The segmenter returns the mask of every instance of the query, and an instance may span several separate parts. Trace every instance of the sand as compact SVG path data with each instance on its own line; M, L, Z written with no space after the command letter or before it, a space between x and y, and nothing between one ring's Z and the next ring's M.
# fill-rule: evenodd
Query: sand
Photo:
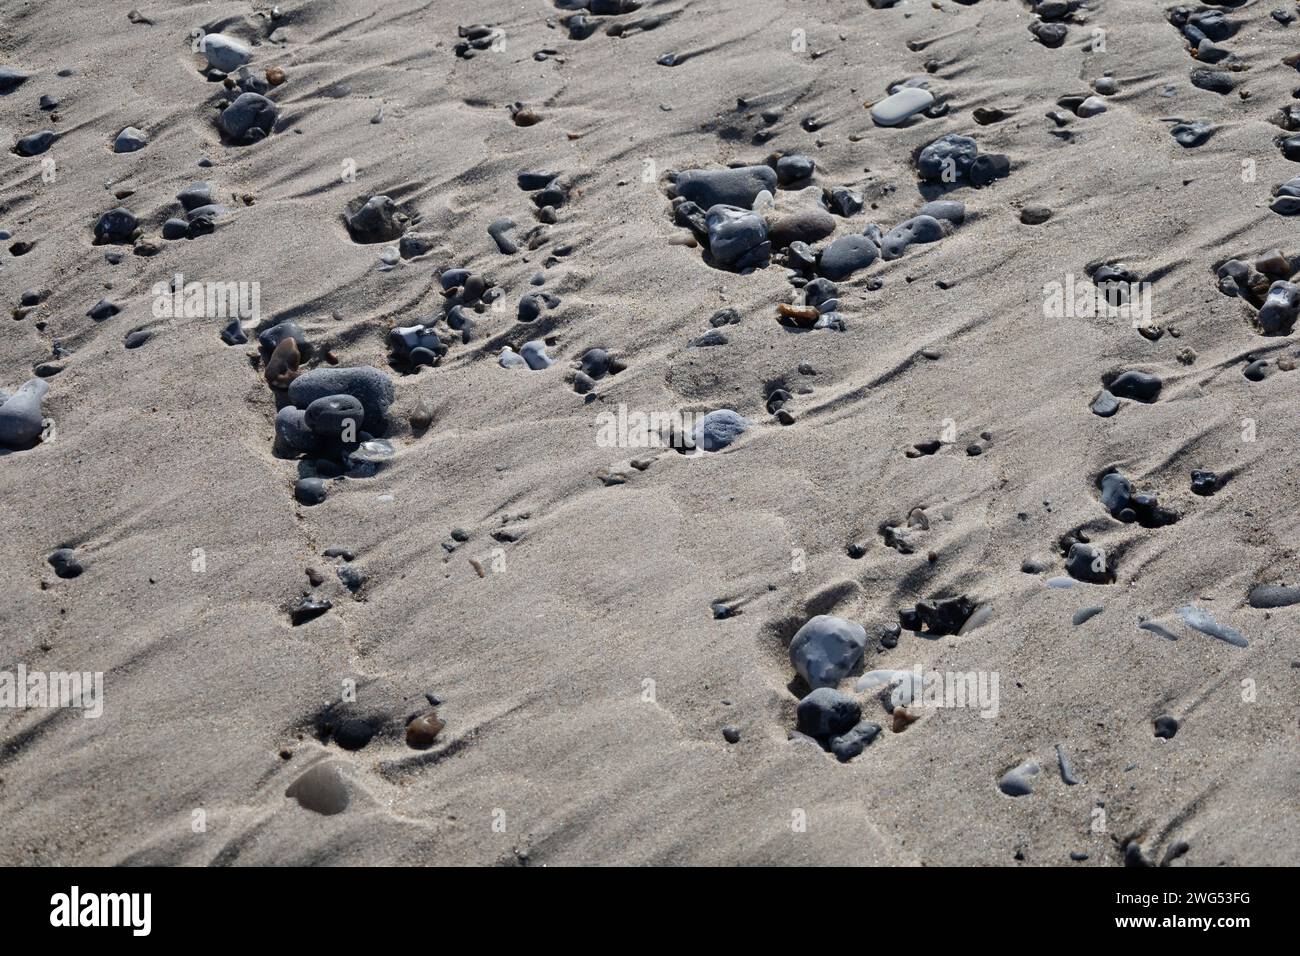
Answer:
M0 101L5 136L55 129L53 181L37 158L0 154L0 298L8 309L30 287L50 294L22 320L0 319L0 387L12 393L60 340L72 352L43 402L57 432L35 448L0 457L0 669L103 672L103 716L68 710L0 710L0 864L624 864L1119 865L1133 840L1153 862L1186 841L1177 865L1297 864L1296 608L1250 609L1244 599L1255 582L1296 584L1296 373L1245 380L1244 357L1295 355L1293 339L1257 335L1240 300L1216 291L1215 263L1295 247L1293 223L1269 210L1270 189L1297 171L1276 149L1270 114L1292 102L1294 36L1257 3L1232 12L1247 99L1193 88L1186 45L1155 4L1104 0L1057 50L1033 41L1027 6L1006 0L972 4L663 0L639 11L674 15L656 31L571 41L544 0L288 2L271 28L266 3L171 3L109 2L12 0L0 32L0 62L32 76ZM792 333L775 320L791 289L780 265L738 276L709 266L672 221L666 173L764 160L775 149L814 157L817 185L848 185L868 201L836 234L897 225L921 207L913 154L949 131L1012 159L1012 175L984 189L959 188L968 220L951 235L840 282L847 331ZM291 318L344 366L372 365L393 374L395 458L373 478L342 481L314 508L293 500L299 464L273 454L275 400L247 346L223 345L220 318L155 319L152 288L179 273L188 281L259 282L263 327ZM958 592L992 604L990 620L970 633L870 647L854 675L876 668L998 673L999 715L935 707L898 733L873 692L859 698L885 732L848 764L789 736L801 694L785 646L807 617L825 612L875 627L923 598ZM188 38L195 28L254 38L254 69L282 66L281 128L253 146L224 145L213 123L222 84L207 81ZM457 265L487 274L506 291L504 311L477 316L481 337L413 376L388 368L387 331L439 311L438 271ZM622 404L639 411L735 409L755 424L733 447L696 457L599 446L597 414ZM1153 319L1179 332L1150 342L1121 320L1043 316L1043 286L1105 259L1154 278ZM108 264L91 231L101 212L125 204L155 236L183 187L208 179L235 211L211 234ZM354 244L342 222L349 203L382 193L414 209L436 249L383 271L379 245ZM517 172L556 169L575 185L546 248L504 256L486 232L498 217L536 226ZM1094 478L1112 465L1184 515L1167 528L1119 524L1100 507ZM1061 536L1086 523L1119 561L1115 584L1051 589ZM393 721L363 749L348 752L313 729L348 686ZM880 129L864 107L914 75L951 103L948 115ZM1106 372L1137 366L1163 378L1161 399L1102 419L1088 410ZM1072 120L1067 141L1043 114L1108 71L1121 83L1104 114ZM344 781L347 809L322 816L284 793L320 761ZM586 403L564 379L574 360L600 346L628 364ZM574 250L545 274L562 304L525 329L513 309L556 244ZM401 726L433 693L446 726L431 750L409 749ZM917 554L886 548L878 531L922 506L933 519ZM1184 628L1175 610L1192 602L1248 637L1243 649ZM296 628L287 610L310 590L306 568L322 570L332 610ZM503 370L497 352L548 336L555 368ZM505 47L456 58L457 25L500 26ZM355 597L338 582L326 547L351 548L368 581ZM724 347L688 348L725 306L741 313ZM1169 133L1172 118L1215 123L1210 141L1186 150ZM1032 759L1042 766L1027 797L999 792L1002 774ZM1191 469L1233 474L1213 498L1189 493ZM45 558L62 546L75 548L85 572L60 579ZM784 427L763 406L776 382L795 392ZM115 155L110 144L127 125L149 134L145 149ZM933 456L905 457L912 444L939 437L950 419L956 437ZM124 307L102 323L84 313L104 296ZM435 413L423 434L405 424L422 399ZM1059 743L1081 783L1067 787L1056 768ZM1044 225L1021 224L1026 204L1054 210ZM531 105L543 121L515 126L512 103ZM988 127L971 119L979 106L1012 113ZM1182 721L1173 740L1153 735L1162 714ZM1106 53L1085 50L1093 26L1106 28ZM57 123L36 106L43 93L59 97ZM1021 572L1030 555L1046 556L1052 572ZM1105 610L1076 628L1071 615L1096 603ZM125 334L153 328L144 346L123 348ZM1136 627L1161 620L1178 641ZM701 51L672 68L656 58ZM715 620L715 600L741 612ZM447 552L454 527L471 539Z

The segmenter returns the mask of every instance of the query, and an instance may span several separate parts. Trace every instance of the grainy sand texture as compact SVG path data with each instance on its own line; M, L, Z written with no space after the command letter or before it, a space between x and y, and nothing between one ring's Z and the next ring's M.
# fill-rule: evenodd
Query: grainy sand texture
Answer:
M1298 439L1300 268L1300 21L1290 0L1168 7L1136 0L485 0L3 1L0 35L0 864L134 864L660 864L1202 866L1300 863Z

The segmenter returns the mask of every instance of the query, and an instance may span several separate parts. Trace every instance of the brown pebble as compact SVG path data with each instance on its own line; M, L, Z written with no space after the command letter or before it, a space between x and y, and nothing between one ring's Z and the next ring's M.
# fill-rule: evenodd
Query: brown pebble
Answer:
M892 729L894 733L900 733L919 718L909 713L903 707L896 707L893 712L893 724Z
M470 558L469 562L480 578L485 578L486 574L486 571L483 565L478 559Z
M299 373L300 354L293 338L287 337L279 342L272 353L266 367L265 376L268 383L273 389L285 390Z
M427 749L433 745L438 735L445 726L445 722L441 720L433 708L416 717L407 724L406 731L406 741L409 746L416 749Z
M429 428L433 420L433 410L427 400L422 398L411 412L409 416L409 420L413 429L422 430Z
M273 86L277 86L283 84L287 78L285 71L281 67L275 66L267 69L265 73L267 81Z
M309 566L306 570L306 574L310 582L314 586L319 586L323 583L324 579L323 575L317 570Z
M524 127L535 125L542 121L542 116L530 107L525 106L514 110L512 116L513 120L517 126Z
M793 324L804 327L814 324L820 316L818 309L811 306L797 306L785 303L778 303L777 308L779 315L791 320Z

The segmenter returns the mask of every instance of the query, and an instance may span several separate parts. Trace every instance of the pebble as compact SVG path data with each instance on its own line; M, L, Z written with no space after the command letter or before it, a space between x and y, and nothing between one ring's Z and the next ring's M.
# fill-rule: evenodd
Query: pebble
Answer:
M1264 608L1268 609L1292 606L1300 603L1300 587L1280 585L1257 585L1249 592L1248 603L1253 608Z
M546 354L546 343L542 340L532 340L522 345L519 352L520 357L530 370L542 370L548 368L554 364L554 360Z
M822 252L818 264L818 272L825 278L836 281L846 279L855 273L870 266L881 255L878 247L865 236L851 234L838 237Z
M710 253L719 264L739 271L762 264L770 256L771 244L768 240L766 226L762 217L746 209L734 206L719 204L711 207L707 213L706 224Z
M835 221L831 215L823 210L815 209L802 211L781 217L769 222L767 229L767 237L774 248L785 248L796 242L813 243L829 236L835 231Z
M60 548L50 554L47 560L57 576L66 579L76 578L83 572L84 568L73 549L69 548Z
M934 95L927 90L919 87L902 87L896 92L879 101L871 107L870 114L874 123L879 126L888 127L898 126L914 115L923 111L934 103Z
M386 425L387 412L395 397L395 389L389 376L375 368L367 366L345 368L317 368L300 375L289 385L288 396L290 403L296 407L305 409L318 398L336 395L349 395L358 400L365 411L364 430L372 434L382 434Z
M776 162L775 167L779 184L785 186L790 186L811 178L815 169L815 163L811 158L803 155L793 154L780 157Z
M861 660L866 646L866 630L859 624L829 615L817 615L809 620L796 632L789 646L789 657L796 671L811 688L836 687Z
M58 138L58 134L50 130L43 130L36 133L30 134L19 139L13 150L17 155L25 157L32 157L45 153Z
M308 622L324 614L332 608L332 602L327 599L317 597L313 595L303 597L301 601L291 609L290 614L291 624L296 627Z
M1162 389L1162 380L1156 375L1140 371L1130 370L1120 374L1110 381L1106 388L1111 394L1118 398L1125 398L1145 403L1150 403L1156 401Z
M831 737L829 741L829 749L840 762L847 762L860 754L874 741L881 731L880 725L869 721L861 721L845 733Z
M1188 626L1197 631L1216 638L1237 647L1248 647L1248 641L1241 633L1229 627L1220 624L1206 611L1193 605L1187 604L1178 609L1179 614Z
M128 332L124 339L124 346L128 349L135 349L145 344L152 336L151 331L146 329L138 329Z
M929 215L920 215L907 220L896 226L883 236L880 247L881 258L886 261L900 258L909 246L915 243L932 243L944 238L952 227Z
M1078 785L1081 781L1077 779L1072 766L1061 744L1056 744L1055 751L1057 756L1060 775L1063 782L1068 786Z
M693 445L707 452L719 451L730 445L749 428L750 422L733 410L721 409L708 412L698 423L692 437Z
M206 58L210 67L227 74L233 73L241 66L251 61L252 55L250 48L238 39L218 33L204 35L200 42L199 48Z
M1043 206L1031 205L1023 208L1020 213L1020 220L1023 224L1030 225L1040 225L1048 221L1052 217L1053 212L1050 208Z
M735 744L739 742L741 738L741 732L739 728L733 725L727 725L722 728L722 733L724 738L728 743Z
M1180 729L1181 723L1177 718L1171 715L1165 714L1155 718L1154 722L1154 736L1158 738L1167 739L1172 739Z
M1214 131L1214 127L1208 123L1201 121L1194 121L1175 124L1171 129L1172 136L1183 148L1194 148L1201 145L1210 139Z
M1072 621L1073 625L1078 626L1084 623L1104 610L1102 606L1090 606L1079 609L1073 616Z
M767 165L755 165L718 170L688 170L677 173L674 183L677 195L694 203L704 210L708 210L717 205L726 205L749 210L760 192L774 193L778 184L777 172Z
M861 706L853 697L830 688L823 687L814 690L801 700L796 709L797 727L800 732L816 738L823 738L844 733L857 725L861 717Z
M274 102L258 93L244 92L220 113L218 124L222 131L236 144L250 145L271 134L277 119L278 110Z
M48 383L39 377L27 380L13 395L5 396L0 407L0 446L12 450L25 450L35 445L43 432L44 424L41 405L49 387Z
M308 405L304 412L304 423L315 435L333 440L350 440L343 437L346 429L354 436L358 434L365 413L360 401L350 395L340 394L325 396L315 400Z
M1257 313L1255 321L1265 335L1289 335L1300 312L1300 285L1287 281L1279 280L1272 283L1268 290L1267 297Z
M134 127L126 127L115 137L113 149L115 153L124 153L136 151L144 148L148 143L148 137L144 132Z
M365 244L391 242L399 238L410 225L410 219L391 197L385 195L371 196L357 211L347 218L347 228L354 242Z
M1114 580L1104 549L1088 543L1076 542L1071 545L1066 558L1066 572L1076 580L1089 583L1108 584Z
M6 94L11 92L23 84L30 76L26 73L13 67L0 67L0 94Z
M436 709L431 709L411 719L405 729L405 738L407 745L414 749L423 750L433 746L439 733L445 728L445 722L438 716Z
M1017 797L1033 794L1032 778L1040 772L1039 764L1032 761L1027 761L1008 771L1000 778L998 785L1000 790L1008 796Z
M953 133L950 133L932 142L921 151L917 161L917 170L922 178L929 181L946 181L951 182L966 177L978 153L978 146L972 138Z
M264 374L266 380L271 389L286 390L299 375L300 353L295 341L291 338L285 338L276 345L267 362Z
M114 243L129 243L138 231L139 223L135 216L123 207L117 207L101 215L94 228L95 244Z
M487 228L488 233L495 243L502 254L512 255L518 252L519 246L506 234L516 227L515 221L506 218L501 218L492 222Z
M294 491L295 497L302 504L310 506L320 504L326 499L328 488L327 483L320 477L304 477L297 480Z
M350 802L350 796L337 765L331 761L324 761L314 765L291 784L285 791L285 796L296 800L301 807L322 815L335 815L346 810Z

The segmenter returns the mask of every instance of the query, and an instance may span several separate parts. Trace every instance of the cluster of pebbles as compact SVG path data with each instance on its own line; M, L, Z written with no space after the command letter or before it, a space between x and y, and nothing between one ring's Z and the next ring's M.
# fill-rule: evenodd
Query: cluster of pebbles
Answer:
M1292 259L1277 249L1251 260L1231 258L1215 266L1218 290L1225 295L1242 299L1250 312L1250 322L1259 334L1269 336L1285 336L1291 333L1300 311L1300 285L1292 281L1298 271Z

